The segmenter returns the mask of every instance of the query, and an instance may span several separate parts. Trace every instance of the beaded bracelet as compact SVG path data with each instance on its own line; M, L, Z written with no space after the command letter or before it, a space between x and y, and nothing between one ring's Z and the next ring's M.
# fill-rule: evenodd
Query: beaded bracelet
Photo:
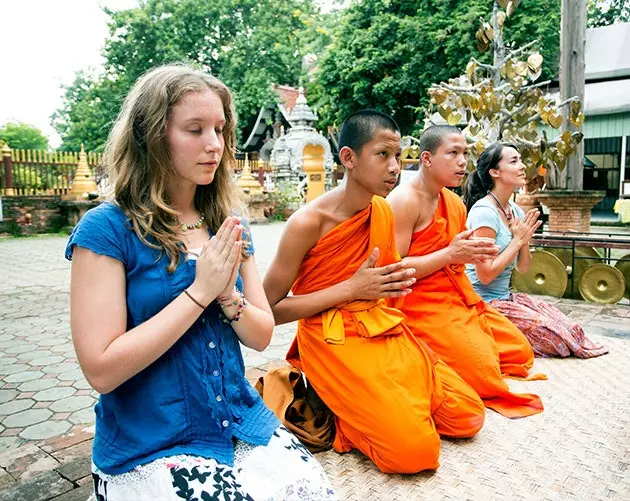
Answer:
M237 310L232 318L228 318L222 310L221 315L223 323L228 323L237 322L242 316L245 308L248 304L242 292L235 288L234 291L238 297L235 300L230 298L230 302L223 302L217 298L218 304L223 308L225 308L233 306L237 306Z

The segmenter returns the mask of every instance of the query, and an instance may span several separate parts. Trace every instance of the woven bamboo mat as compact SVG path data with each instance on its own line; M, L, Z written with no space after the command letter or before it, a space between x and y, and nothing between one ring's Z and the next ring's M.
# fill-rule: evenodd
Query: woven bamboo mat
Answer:
M383 474L364 456L357 452L341 455L331 451L317 455L342 500L411 500L630 500L630 340L591 336L610 347L610 354L594 359L537 359L534 370L549 375L549 381L508 381L512 391L538 393L542 398L546 409L542 414L518 420L510 420L488 410L484 428L475 438L466 440L442 440L441 465L437 471L408 476Z

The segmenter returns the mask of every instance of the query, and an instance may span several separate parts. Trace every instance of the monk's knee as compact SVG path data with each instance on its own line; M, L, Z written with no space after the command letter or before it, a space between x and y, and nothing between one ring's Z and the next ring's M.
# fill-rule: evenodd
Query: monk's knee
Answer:
M404 430L408 433L395 432L391 434L386 451L376 451L372 459L378 468L385 473L413 474L425 470L436 470L439 465L440 439L437 432L433 428L425 430Z

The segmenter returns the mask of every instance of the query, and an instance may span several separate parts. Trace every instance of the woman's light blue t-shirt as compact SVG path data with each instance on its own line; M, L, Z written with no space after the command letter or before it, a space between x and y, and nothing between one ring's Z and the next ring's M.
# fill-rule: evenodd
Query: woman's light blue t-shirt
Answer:
M467 220L467 227L470 229L477 229L483 227L487 227L493 229L496 233L495 241L502 253L512 240L512 235L510 230L500 216L499 210L493 201L484 198L475 203L469 212ZM511 274L516 264L516 257L505 269L502 273L495 278L491 283L484 285L478 278L474 265L470 264L466 264L466 272L475 290L482 298L486 302L496 299L508 299L510 292L509 287ZM515 217L523 218L524 214L521 208L510 200L510 206Z

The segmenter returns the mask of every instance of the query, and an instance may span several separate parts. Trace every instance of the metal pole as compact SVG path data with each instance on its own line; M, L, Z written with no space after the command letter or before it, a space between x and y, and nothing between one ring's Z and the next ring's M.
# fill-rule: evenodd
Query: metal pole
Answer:
M622 136L621 145L620 169L619 190L619 197L617 198L622 198L623 192L623 184L625 176L626 161L627 141L627 136Z

